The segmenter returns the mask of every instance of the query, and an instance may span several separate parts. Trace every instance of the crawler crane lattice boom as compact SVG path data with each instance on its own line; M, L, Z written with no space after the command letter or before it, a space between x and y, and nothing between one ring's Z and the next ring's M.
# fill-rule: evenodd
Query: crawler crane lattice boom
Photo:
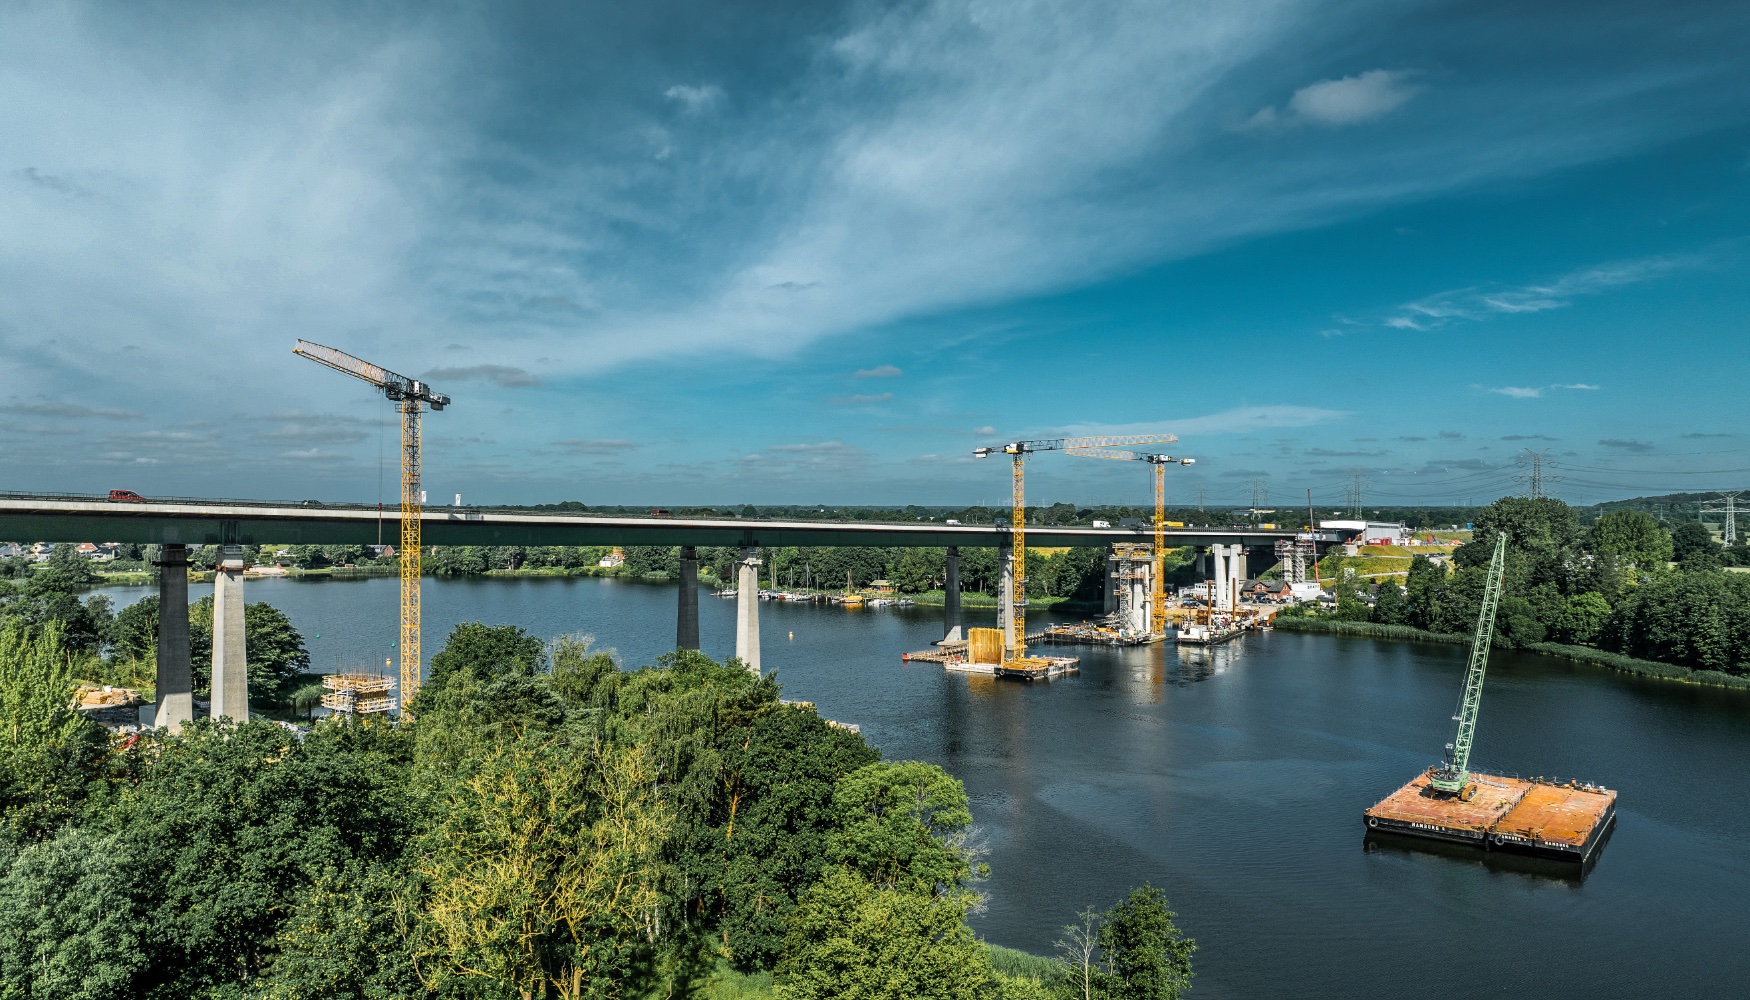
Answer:
M1489 566L1487 581L1458 714L1454 717L1459 723L1454 743L1448 745L1446 764L1430 776L1430 784L1436 791L1464 796L1469 782L1468 762L1473 742L1492 635L1504 582L1505 533L1499 533Z

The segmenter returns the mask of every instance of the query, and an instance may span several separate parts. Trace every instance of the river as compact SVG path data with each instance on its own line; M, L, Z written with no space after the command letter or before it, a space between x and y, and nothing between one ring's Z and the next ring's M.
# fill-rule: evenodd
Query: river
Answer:
M1450 735L1465 649L1283 632L1252 636L1215 651L1082 649L1081 675L1047 684L1002 683L899 660L940 635L940 609L846 609L763 603L762 654L790 698L812 700L827 717L855 723L888 758L934 761L965 781L991 874L974 926L992 942L1046 954L1077 909L1107 906L1143 880L1165 889L1185 930L1197 938L1195 997L1217 998L1542 996L1559 998L1742 997L1750 992L1750 694L1637 679L1541 656L1499 652L1492 658L1473 764L1481 769L1587 779L1620 790L1617 829L1583 879L1568 866L1457 850L1440 853L1367 842L1360 812L1436 759ZM674 635L674 587L594 579L427 580L424 592L427 658L457 621L518 624L541 636L586 632L636 667L669 649ZM396 580L247 582L247 596L284 609L306 636L319 670L380 665L395 647ZM733 602L700 593L704 652L722 658L733 648ZM143 587L108 590L121 606L147 592Z

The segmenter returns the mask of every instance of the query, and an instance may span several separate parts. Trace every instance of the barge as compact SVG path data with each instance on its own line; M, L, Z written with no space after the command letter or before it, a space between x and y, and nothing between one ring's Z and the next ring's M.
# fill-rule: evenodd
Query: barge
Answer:
M1367 831L1465 844L1482 849L1510 851L1576 862L1587 862L1614 822L1617 791L1578 781L1559 782L1471 772L1465 792L1453 796L1442 792L1433 785L1442 768L1432 767L1363 813Z
M1245 629L1239 627L1191 623L1180 625L1175 641L1180 645L1210 646L1222 644L1240 636Z

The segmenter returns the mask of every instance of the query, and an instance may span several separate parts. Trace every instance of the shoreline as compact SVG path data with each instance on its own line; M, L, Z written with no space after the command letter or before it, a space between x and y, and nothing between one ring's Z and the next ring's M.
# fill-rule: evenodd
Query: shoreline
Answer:
M1542 642L1501 647L1569 660L1647 679L1737 690L1750 690L1750 678L1712 670L1699 670L1685 666L1641 659L1590 647ZM1470 635L1435 633L1407 626L1310 618L1278 618L1273 625L1276 630L1390 640L1468 645L1472 640Z

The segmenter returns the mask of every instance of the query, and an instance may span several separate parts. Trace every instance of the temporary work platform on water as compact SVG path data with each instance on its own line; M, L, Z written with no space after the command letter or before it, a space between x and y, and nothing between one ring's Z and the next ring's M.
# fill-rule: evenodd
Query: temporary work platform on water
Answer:
M1026 680L1044 680L1079 672L1079 659L1075 657L1051 656L1004 659L1004 629L973 628L968 631L968 640L941 642L936 649L902 654L902 659L908 662L937 662L952 671L983 674ZM1043 633L1025 637L1028 641L1036 641L1042 638Z
M1438 767L1429 770L1364 812L1368 830L1470 844L1487 849L1501 849L1584 862L1601 841L1614 820L1616 791L1575 781L1560 782L1471 773L1468 799L1442 794L1433 785Z
M1498 533L1490 565L1471 656L1456 719L1459 724L1454 742L1446 746L1446 761L1429 769L1363 813L1369 831L1464 843L1488 849L1513 850L1580 862L1588 860L1614 821L1617 792L1589 783L1516 778L1469 771L1469 764L1493 628L1503 588L1506 536Z

